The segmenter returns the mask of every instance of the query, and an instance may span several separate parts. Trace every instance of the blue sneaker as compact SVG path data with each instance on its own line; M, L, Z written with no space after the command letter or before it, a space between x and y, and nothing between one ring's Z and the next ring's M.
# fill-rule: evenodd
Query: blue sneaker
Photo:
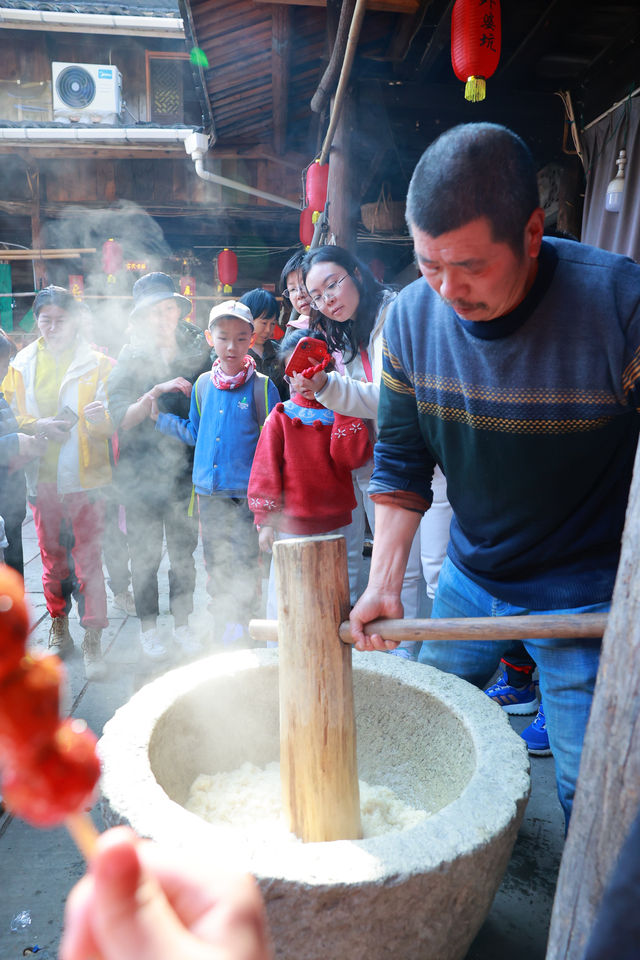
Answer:
M536 756L550 756L552 753L549 743L549 739L546 728L546 722L542 702L541 702L535 719L528 727L524 729L520 735L525 742L529 753Z
M507 713L514 715L528 715L536 712L539 702L535 684L531 681L522 687L515 687L508 683L507 671L504 671L493 685L486 689L485 693Z

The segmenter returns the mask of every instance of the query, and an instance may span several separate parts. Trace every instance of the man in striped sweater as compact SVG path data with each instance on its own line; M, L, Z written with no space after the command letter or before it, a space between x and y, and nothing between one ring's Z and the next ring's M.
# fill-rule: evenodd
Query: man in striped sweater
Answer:
M637 438L640 391L640 267L628 259L570 241L543 238L544 214L539 205L533 160L525 144L511 130L491 124L469 124L450 129L428 148L414 172L407 199L407 216L422 277L402 291L390 309L385 328L384 367L379 413L380 430L370 491L376 503L376 531L369 586L352 613L352 635L359 650L390 647L379 637L364 638L362 625L376 618L401 616L399 590L409 543L430 500L430 479L436 463L444 470L454 513L448 555L441 572L432 616L449 617L604 611L610 606ZM561 802L568 821L599 659L600 640L531 640L524 643L537 663ZM507 642L424 643L420 659L483 687L489 681Z

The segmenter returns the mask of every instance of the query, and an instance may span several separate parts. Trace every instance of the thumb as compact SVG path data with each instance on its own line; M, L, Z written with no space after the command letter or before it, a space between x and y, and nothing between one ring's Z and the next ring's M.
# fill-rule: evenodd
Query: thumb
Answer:
M157 880L142 868L136 847L136 838L125 831L115 831L106 835L92 864L92 872L95 893L92 923L95 942L105 960L156 960L160 957L186 957L190 955L189 945L185 942L193 939L179 922Z

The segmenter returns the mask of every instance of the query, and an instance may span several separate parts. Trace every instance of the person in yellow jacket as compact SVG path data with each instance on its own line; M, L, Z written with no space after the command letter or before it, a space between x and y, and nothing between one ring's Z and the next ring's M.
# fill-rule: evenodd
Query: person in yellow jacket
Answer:
M112 481L108 444L113 428L107 409L106 381L112 366L108 358L90 348L80 334L80 319L77 301L62 287L48 286L37 293L33 308L40 337L16 354L4 382L4 393L15 414L21 431L48 440L46 453L26 467L27 485L42 557L44 596L52 620L48 645L62 657L74 648L68 621L70 602L63 586L70 576L65 539L60 533L64 523L70 524L75 542L72 551L80 595L78 604L81 624L85 631L82 647L88 679L98 679L106 672L101 653L101 630L107 626L105 586L101 559L104 507L101 489Z

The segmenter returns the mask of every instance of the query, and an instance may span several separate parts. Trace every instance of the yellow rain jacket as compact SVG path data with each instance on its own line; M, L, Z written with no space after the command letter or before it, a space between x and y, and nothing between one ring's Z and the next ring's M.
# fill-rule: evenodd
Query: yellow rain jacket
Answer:
M108 440L114 429L109 417L101 423L91 423L82 416L82 411L87 404L98 399L107 406L106 381L112 369L112 361L93 349L84 340L78 340L74 354L60 385L58 411L68 406L79 416L78 422L71 428L68 440L61 444L58 462L57 485L59 494L67 494L103 486L111 483L111 469ZM41 417L36 398L36 371L39 352L44 348L41 338L18 352L12 361L3 384L4 394L14 413L22 432L33 433L33 424ZM25 466L29 495L36 495L39 461L35 460Z

